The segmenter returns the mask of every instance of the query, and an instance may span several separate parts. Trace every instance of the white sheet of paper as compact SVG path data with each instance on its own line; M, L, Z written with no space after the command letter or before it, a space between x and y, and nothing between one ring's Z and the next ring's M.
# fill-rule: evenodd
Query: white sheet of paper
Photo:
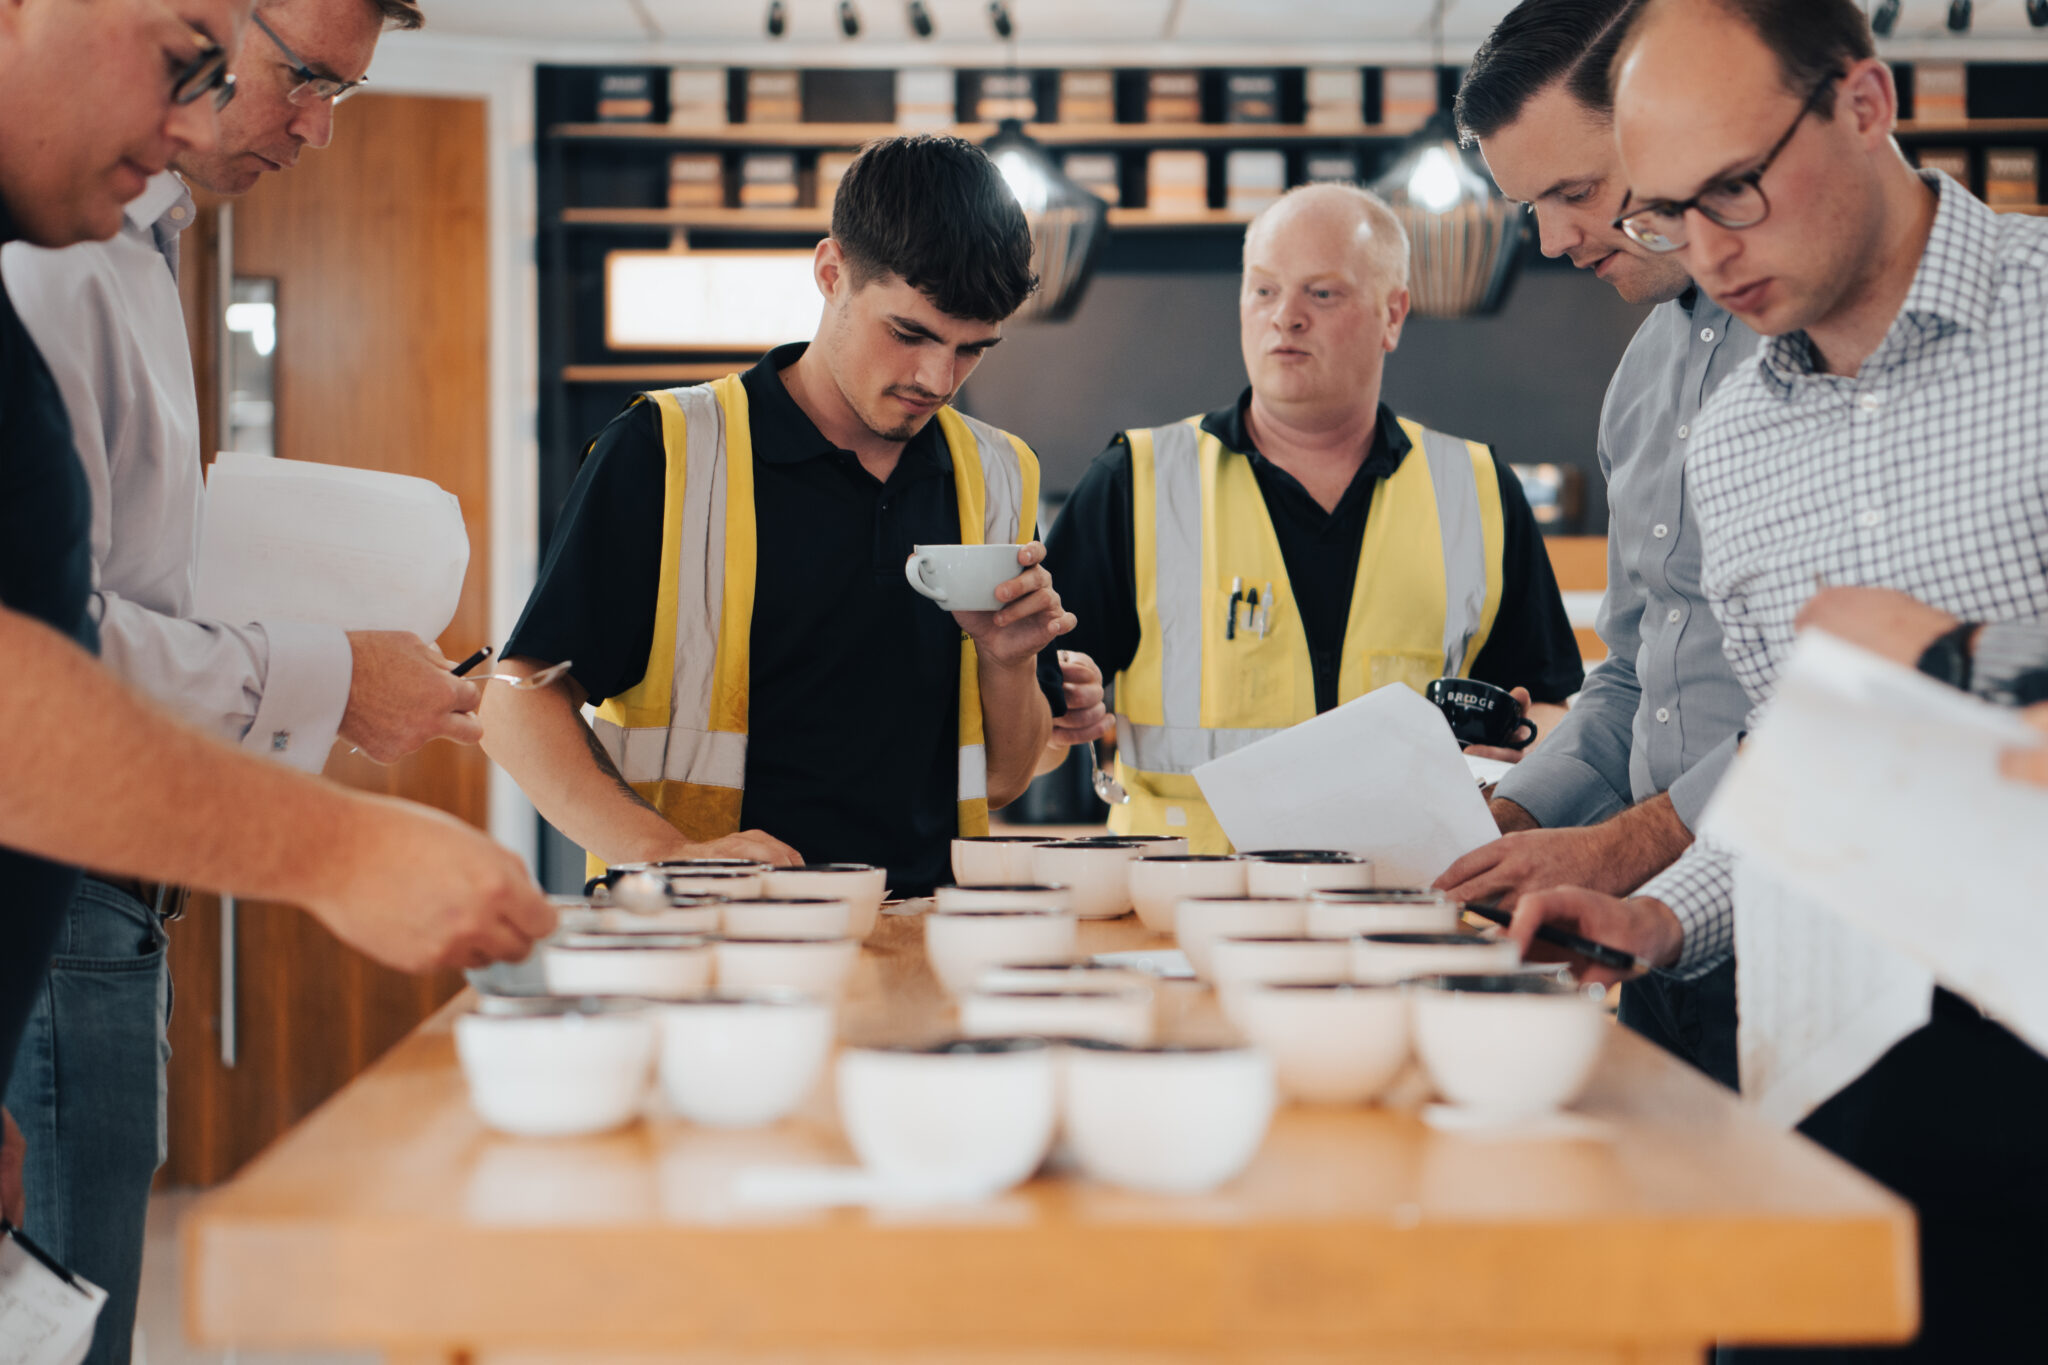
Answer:
M9 1237L0 1238L0 1365L78 1365L90 1348L95 1321L107 1296L102 1289L80 1278L78 1289L66 1284Z
M1703 828L1755 861L1785 886L1927 968L1938 981L1999 1017L2037 1049L2048 1053L2048 995L2039 986L2048 969L2048 915L2041 914L2041 888L2048 883L2048 790L2002 779L1996 768L2001 750L2040 741L2013 711L1989 705L1833 638L1815 634L1805 637L1785 669L1767 716L1753 732L1704 816Z
M283 619L355 630L407 630L434 642L454 616L471 550L457 497L426 479L339 466L222 451L208 477L194 600L195 616L236 623Z
M1366 854L1375 860L1375 878L1381 885L1426 885L1461 855L1499 836L1451 728L1436 707L1408 687L1394 683L1200 767L1192 774L1235 848L1326 848Z

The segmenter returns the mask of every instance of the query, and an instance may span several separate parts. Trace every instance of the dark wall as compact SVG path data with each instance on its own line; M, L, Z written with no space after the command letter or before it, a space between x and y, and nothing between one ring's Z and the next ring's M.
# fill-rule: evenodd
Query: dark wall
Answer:
M967 385L962 404L972 413L1022 435L1040 453L1048 492L1067 492L1114 431L1170 421L1232 401L1245 385L1236 324L1237 275L1215 260L1172 271L1117 270L1098 275L1070 322L1015 324ZM1625 304L1603 283L1570 269L1539 267L1522 272L1499 315L1472 320L1412 320L1386 371L1384 397L1398 412L1448 432L1491 443L1507 460L1577 465L1587 478L1586 513L1578 529L1599 535L1606 529L1605 498L1593 450L1598 416L1608 378L1647 310Z

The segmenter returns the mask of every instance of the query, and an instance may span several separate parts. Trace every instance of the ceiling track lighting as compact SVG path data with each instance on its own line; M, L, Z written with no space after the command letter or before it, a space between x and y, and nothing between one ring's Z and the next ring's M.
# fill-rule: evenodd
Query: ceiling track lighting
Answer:
M857 38L861 31L861 20L859 12L853 0L839 0L837 11L839 26L844 36L848 38Z
M770 0L767 8L765 20L765 32L770 39L778 39L786 35L788 23L787 8L784 0Z
M908 0L906 7L906 20L912 32L920 39L930 39L935 31L934 21L924 0Z
M1971 25L1973 8L1972 0L1951 0L1946 19L1946 26L1952 32L1960 34L1968 31Z
M1873 32L1880 37L1890 37L1900 16L1901 8L1901 0L1882 0L1872 12L1870 21Z
M1014 23L1007 0L990 0L987 11L991 28L998 39L1007 41L1014 36Z

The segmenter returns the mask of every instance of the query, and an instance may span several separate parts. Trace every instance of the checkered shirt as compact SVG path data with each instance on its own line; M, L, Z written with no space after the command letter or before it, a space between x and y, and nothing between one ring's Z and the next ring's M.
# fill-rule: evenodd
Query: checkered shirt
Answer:
M1687 469L1704 536L1703 585L1725 635L1723 650L1752 703L1748 726L1755 726L1793 645L1795 615L1820 583L1894 588L1969 621L2023 623L1990 638L2001 652L2048 617L2048 220L1993 213L1954 181L1935 172L1924 177L1940 192L1937 216L1909 293L1889 332L1853 377L1814 372L1811 346L1803 331L1768 340L1752 364L1726 381L1702 413ZM1639 892L1670 905L1686 932L1676 974L1695 978L1730 956L1733 945L1733 854L1704 839ZM1992 669L1984 686L1995 694L2004 670Z

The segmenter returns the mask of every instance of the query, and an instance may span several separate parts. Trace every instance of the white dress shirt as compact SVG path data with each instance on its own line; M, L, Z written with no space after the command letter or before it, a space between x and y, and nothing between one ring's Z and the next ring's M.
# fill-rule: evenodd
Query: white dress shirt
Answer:
M351 680L353 655L339 629L286 622L237 624L189 619L202 504L198 409L190 353L176 280L178 234L193 221L193 200L180 180L166 170L127 206L122 229L112 240L51 251L15 241L0 251L5 286L59 385L92 494L91 551L102 660L115 674L206 731L314 773L322 768L342 721Z

